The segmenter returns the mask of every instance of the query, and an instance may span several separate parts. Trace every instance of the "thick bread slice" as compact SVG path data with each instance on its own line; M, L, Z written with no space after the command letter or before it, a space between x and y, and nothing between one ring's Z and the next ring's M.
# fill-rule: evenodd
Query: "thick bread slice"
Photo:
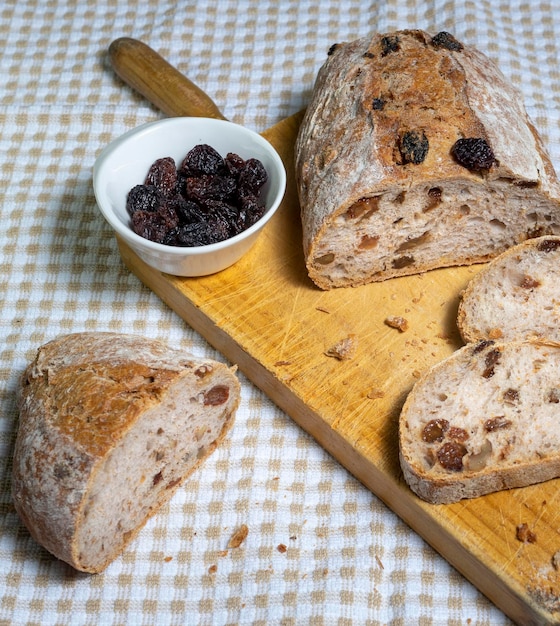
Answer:
M542 141L528 117L519 94L489 58L445 33L432 35L415 29L372 36L333 46L319 73L299 132L295 150L297 183L301 208L305 260L310 278L322 289L358 285L437 268L485 261L531 236L560 233L560 185Z
M457 319L460 332L465 342L474 342L484 339L512 340L517 339L544 338L560 342L560 237L550 237L531 239L508 250L492 261L472 279L462 294Z
M110 333L78 333L60 337L40 348L35 359L27 368L22 379L20 399L20 420L14 452L12 491L16 510L34 538L56 556L79 570L95 573L101 571L120 554L153 513L166 502L185 479L219 443L232 425L240 396L235 370L212 360L197 358L156 341L130 335Z
M399 456L404 478L414 493L430 503L449 503L506 489L530 485L560 476L560 344L553 342L513 342L501 343L486 341L465 346L434 367L418 380L406 401L399 418Z

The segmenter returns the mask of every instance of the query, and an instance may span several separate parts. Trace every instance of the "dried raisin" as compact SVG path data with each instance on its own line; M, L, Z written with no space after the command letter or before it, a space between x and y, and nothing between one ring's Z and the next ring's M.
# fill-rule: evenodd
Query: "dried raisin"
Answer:
M212 199L224 200L232 197L235 192L237 186L234 179L229 177L205 174L197 177L190 177L186 179L185 190L186 197L192 200L203 203L205 200Z
M229 397L229 388L224 385L218 385L208 390L204 395L204 405L214 406L218 406L225 403Z
M392 267L395 269L402 269L412 265L416 262L413 256L403 256L396 258L392 261Z
M409 163L418 164L422 163L425 159L429 150L429 142L424 132L422 131L412 130L406 132L400 137L399 146L399 150L404 164Z
M546 239L537 244L538 251L548 253L556 251L560 246L560 241L556 240Z
M246 224L249 226L256 222L264 213L264 206L260 204L256 195L249 194L239 196L239 202L240 210L246 214Z
M458 163L467 169L476 171L489 169L495 162L495 157L493 152L487 141L482 138L462 138L457 140L452 149L452 154Z
M525 275L521 281L520 283L520 287L524 289L533 289L537 288L541 285L540 281L531 277L532 276Z
M473 348L473 354L476 354L483 351L485 349L489 347L495 343L493 340L480 340Z
M211 220L185 224L176 229L175 236L176 245L181 246L190 247L215 243L222 241L228 238L228 233L218 224Z
M427 423L422 432L422 440L428 443L439 442L443 441L445 433L449 427L449 423L447 420L439 418L441 419L434 419Z
M466 441L469 437L468 432L462 428L454 426L449 428L447 433L447 437L452 440L458 442L462 442Z
M381 42L381 50L382 48L381 56L384 57L391 53L399 50L400 46L400 41L398 35L390 35L382 37Z
M434 47L439 48L443 48L454 51L459 51L463 50L463 46L454 36L447 32L441 31L432 38L431 43Z
M493 432L497 430L509 428L512 424L511 420L506 419L505 416L498 416L489 419L484 422L484 427L487 432Z
M250 192L256 195L267 180L267 173L262 163L257 159L248 159L242 168L239 173L239 187L240 193Z
M168 231L176 225L165 216L158 212L138 210L134 212L131 218L132 228L135 233L145 238L158 243L163 243L166 237Z
M217 174L224 171L225 165L222 156L213 148L206 144L199 144L190 150L185 157L180 167L180 172L186 176L193 176Z
M151 166L145 180L145 185L149 185L155 187L165 196L173 195L176 192L178 177L175 161L170 157L165 157L155 161Z
M467 449L462 444L455 442L446 442L437 452L437 458L440 464L446 469L452 471L461 471L463 468L463 458L467 452Z
M511 388L508 388L503 394L503 399L506 404L514 404L518 402L520 397L519 390Z
M148 185L137 185L131 189L127 197L126 207L128 212L131 216L138 211L157 212L164 203L162 194L155 187Z
M206 212L200 205L193 201L185 199L182 195L178 195L170 201L174 207L181 222L184 223L192 223L204 220L205 218Z
M491 378L495 374L494 366L499 363L501 355L501 351L498 349L492 349L486 354L485 361L485 368L482 374L483 378Z
M238 155L234 153L228 153L224 159L226 168L230 176L237 178L239 174L245 163L244 159L243 159Z

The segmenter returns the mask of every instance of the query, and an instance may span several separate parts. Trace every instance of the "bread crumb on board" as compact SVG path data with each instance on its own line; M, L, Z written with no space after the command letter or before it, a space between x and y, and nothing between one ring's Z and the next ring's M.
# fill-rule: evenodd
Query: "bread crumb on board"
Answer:
M408 330L409 326L408 320L401 316L388 316L384 321L385 324L390 327L399 330L399 332L404 332Z
M520 542L527 543L536 543L537 537L535 533L529 529L529 526L525 523L521 523L516 528L516 537Z
M232 549L239 548L245 540L248 534L248 529L247 525L243 524L233 533L228 543L228 549Z
M325 355L342 361L352 359L355 354L357 346L355 335L351 334L349 336L341 340L325 351Z

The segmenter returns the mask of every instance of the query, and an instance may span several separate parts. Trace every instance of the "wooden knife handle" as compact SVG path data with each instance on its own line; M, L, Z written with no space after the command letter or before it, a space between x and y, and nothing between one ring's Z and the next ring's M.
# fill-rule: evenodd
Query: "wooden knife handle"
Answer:
M123 37L113 41L109 47L109 58L115 72L122 80L141 94L150 102L168 115L175 116L208 117L220 119L225 119L217 106L208 95L171 65L155 51L141 41L131 38Z

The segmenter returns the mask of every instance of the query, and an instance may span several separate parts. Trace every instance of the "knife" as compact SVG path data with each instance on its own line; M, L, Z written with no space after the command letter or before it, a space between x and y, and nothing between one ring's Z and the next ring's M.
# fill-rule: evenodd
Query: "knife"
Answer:
M209 117L219 119L226 119L212 99L201 89L170 64L154 50L144 43L133 38L122 37L113 41L110 45L108 51L109 60L115 72L123 81L142 95L151 103L169 116Z

